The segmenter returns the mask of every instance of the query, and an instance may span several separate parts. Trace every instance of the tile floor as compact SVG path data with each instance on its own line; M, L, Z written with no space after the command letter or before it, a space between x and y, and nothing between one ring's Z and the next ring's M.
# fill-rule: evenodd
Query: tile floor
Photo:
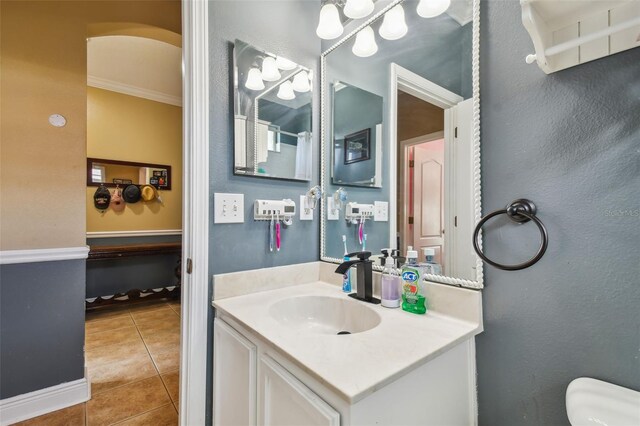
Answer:
M178 424L179 347L180 337L180 301L161 301L123 307L111 308L86 314L85 360L91 383L92 399L86 403L77 405L23 422L18 425L76 426L89 425L148 425L161 426Z

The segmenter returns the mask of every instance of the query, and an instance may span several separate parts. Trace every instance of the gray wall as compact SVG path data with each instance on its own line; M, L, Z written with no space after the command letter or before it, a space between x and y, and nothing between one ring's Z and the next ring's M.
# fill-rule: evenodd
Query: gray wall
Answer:
M317 16L319 3L315 1L215 1L210 3L210 34L209 38L210 56L210 95L211 103L210 126L210 166L211 204L214 192L245 193L245 224L215 225L211 216L209 271L213 274L319 260L319 234L318 211L314 221L301 222L296 218L292 226L282 231L283 245L279 253L268 252L268 230L266 222L254 222L252 212L253 200L260 198L276 199L293 198L299 205L299 197L318 182L319 161L314 161L313 182L295 182L233 175L232 93L231 76L231 43L235 37L274 53L282 55L313 70L315 75L313 99L314 117L319 117L318 75L319 71L320 41L315 34L315 24L312 17ZM313 120L313 139L314 159L318 159L318 120ZM211 394L211 371L208 371L208 393ZM211 410L208 406L207 414L210 422ZM209 359L213 358L209 347Z
M484 333L477 338L478 397L480 426L568 425L563 394L572 379L586 375L640 390L639 328L640 320L640 52L638 48L546 76L536 65L526 65L523 58L534 50L522 23L518 1L483 1L481 5L481 104L483 203L485 214L519 197L528 197L538 204L540 218L547 226L550 239L548 252L538 264L520 272L506 272L486 267L484 298ZM517 227L499 221L484 234L489 257L506 261L521 261L535 251L538 240L533 224Z
M0 400L82 378L84 374L84 320L85 260L69 260L48 262L0 265Z

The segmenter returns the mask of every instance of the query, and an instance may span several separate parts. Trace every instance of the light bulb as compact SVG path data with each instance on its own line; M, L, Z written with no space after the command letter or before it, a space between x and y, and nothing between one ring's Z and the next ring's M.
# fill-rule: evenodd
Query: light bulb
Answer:
M420 0L420 1L417 7L417 11L418 15L424 18L432 18L438 16L446 11L449 7L451 3L451 0Z
M295 94L293 90L292 84L290 80L286 80L286 81L282 83L279 87L278 94L277 92L277 97L284 100L292 100L296 98Z
M357 33L355 41L353 46L352 51L356 56L363 57L367 57L371 56L377 52L378 48L375 39L375 35L373 30L370 25L363 29Z
M374 5L373 0L347 0L343 11L345 15L349 18L354 19L358 19L366 17L372 13L374 9Z
M265 87L260 70L256 67L254 67L249 70L247 78L245 83L245 87L251 90L263 90Z
M263 59L261 74L264 81L276 81L280 79L281 75L276 64L275 58L268 56Z
M342 35L344 29L342 25L337 7L332 3L328 3L321 8L319 22L315 33L321 38L327 40L334 39Z
M303 93L310 91L310 87L308 75L307 71L302 71L294 76L293 80L292 87L295 91Z
M278 56L276 58L276 65L279 69L287 71L292 70L297 67L296 63L285 58Z
M402 5L398 4L386 13L382 24L379 29L379 33L381 37L387 40L397 40L403 37L407 34L408 30L407 23L406 25L404 10Z

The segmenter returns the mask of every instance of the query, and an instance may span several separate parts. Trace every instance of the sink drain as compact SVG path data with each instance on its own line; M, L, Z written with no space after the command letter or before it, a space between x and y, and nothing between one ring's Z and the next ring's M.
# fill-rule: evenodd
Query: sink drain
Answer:
M336 334L339 335L348 335L352 333L348 331L347 331L340 331Z

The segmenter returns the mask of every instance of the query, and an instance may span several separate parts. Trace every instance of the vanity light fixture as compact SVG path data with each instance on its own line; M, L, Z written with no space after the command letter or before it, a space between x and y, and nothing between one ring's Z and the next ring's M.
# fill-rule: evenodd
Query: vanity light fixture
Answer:
M263 59L262 66L261 74L264 81L268 81L270 82L280 80L281 76L278 68L276 64L276 59L270 56L268 56Z
M327 3L321 8L318 26L317 25L316 34L322 39L329 40L334 39L342 35L344 28L340 19L339 11L334 3Z
M364 18L371 14L374 9L374 5L373 0L347 0L343 11L345 15L349 18L354 19L359 19Z
M353 54L360 57L368 57L374 55L378 51L378 47L375 40L375 35L373 30L370 25L363 29L357 33L355 41L352 50Z
M298 92L303 93L309 92L311 88L309 82L308 72L303 70L294 76L292 84L292 89Z
M291 100L295 99L296 96L294 92L292 84L290 80L286 80L286 81L282 83L279 87L277 95L277 97L283 100Z
M279 56L277 56L275 60L276 64L277 67L281 70L287 71L292 70L297 67L296 63L283 57Z
M245 84L245 88L252 90L263 90L265 87L262 77L261 71L257 67L253 67L249 70Z
M420 17L425 18L431 18L439 16L447 10L451 4L451 0L420 0L420 1L417 7L417 12Z
M398 4L386 13L384 16L383 22L379 29L379 33L381 37L387 40L397 40L405 36L408 32L408 28L406 23L404 10L401 4Z

